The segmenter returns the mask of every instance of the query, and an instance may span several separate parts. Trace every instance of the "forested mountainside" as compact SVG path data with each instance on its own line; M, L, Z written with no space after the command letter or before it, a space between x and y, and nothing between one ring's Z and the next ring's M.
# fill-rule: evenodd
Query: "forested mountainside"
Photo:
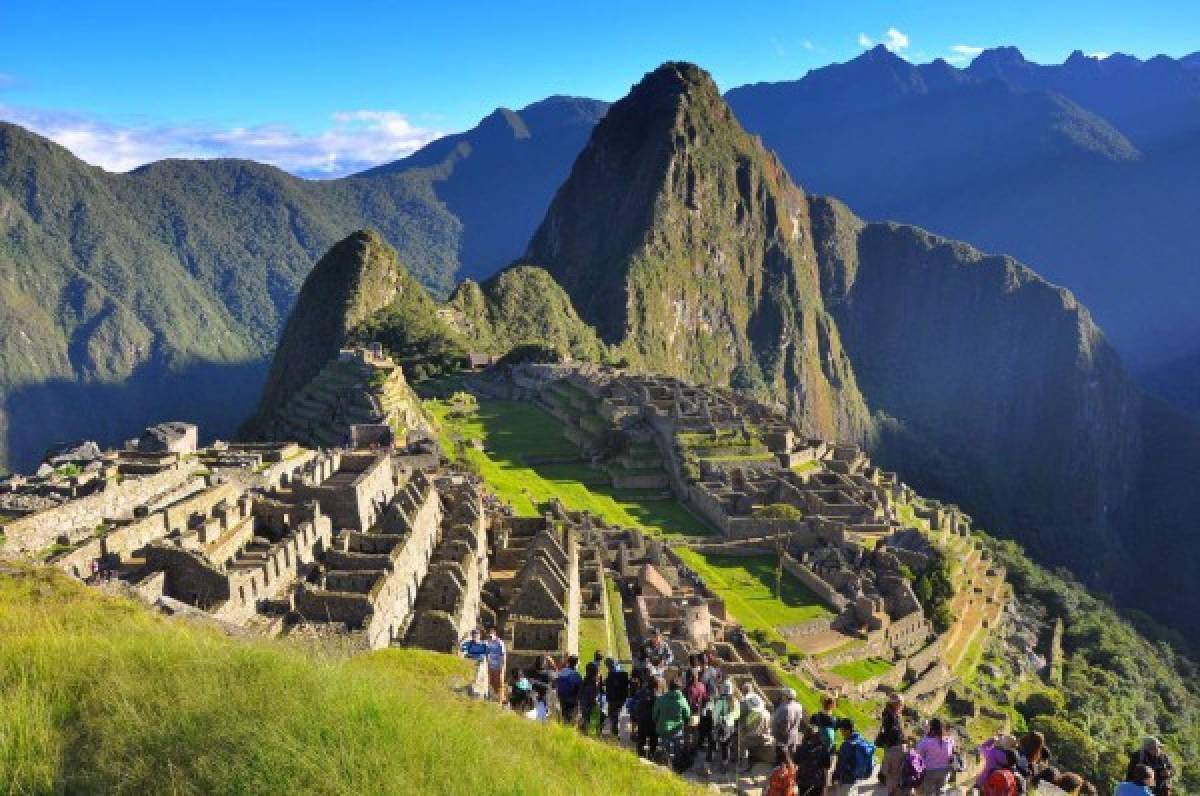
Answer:
M519 253L605 103L560 97L514 112L502 108L470 132L437 141L405 160L362 175L327 181L305 181L268 166L244 161L164 161L116 175L83 163L64 149L15 125L0 125L0 467L29 469L51 443L87 436L112 444L153 421L182 416L198 421L206 433L228 435L251 411L273 346L308 268L335 242L358 228L372 227L397 249L413 275L438 296L447 295L459 272L490 273ZM493 202L481 185L498 192Z
M1168 595L1194 605L1197 561L1186 545L1186 512L1176 495L1186 494L1193 425L1140 394L1085 308L1066 290L1053 286L1011 258L990 256L908 225L865 223L835 200L805 196L765 150L742 132L705 72L691 65L671 63L651 73L598 125L530 244L522 263L479 285L466 283L440 308L427 299L396 301L358 326L358 339L381 339L410 366L442 365L422 350L499 353L526 342L552 346L577 357L625 362L634 368L744 387L790 408L803 429L826 437L864 442L880 460L932 494L961 502L987 529L1022 540L1040 560L1072 567L1084 581L1187 631L1193 628L1192 612L1172 609ZM1159 467L1156 453L1169 437L1182 465Z
M640 367L694 380L747 386L791 408L809 430L830 437L862 440L868 432L869 418L836 328L822 304L808 210L803 193L793 185L775 158L741 130L708 74L689 64L668 64L649 74L601 120L532 240L523 260L546 268L570 295L582 318Z
M1200 74L1183 60L1159 57L1145 61L1117 54L1102 60L1076 53L1061 65L1032 65L1013 47L985 51L967 68L957 69L942 61L915 66L880 46L847 63L817 69L797 81L742 86L726 94L740 121L778 154L793 177L808 190L839 197L865 218L909 222L987 250L1012 254L1055 283L1067 286L1089 307L1132 369L1137 371L1192 350L1200 332L1200 317L1191 309L1200 290L1200 272L1187 231L1200 206Z

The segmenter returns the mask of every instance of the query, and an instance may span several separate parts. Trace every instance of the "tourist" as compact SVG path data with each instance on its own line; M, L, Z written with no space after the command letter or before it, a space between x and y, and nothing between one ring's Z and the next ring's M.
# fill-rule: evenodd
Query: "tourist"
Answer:
M557 673L555 680L555 689L560 708L562 722L570 724L576 720L580 694L583 679L577 670L578 656L572 654L568 659L565 667Z
M1043 770L1048 767L1050 752L1045 743L1044 736L1039 732L1033 731L1027 733L1019 740L1017 749L1018 755L1017 769L1027 780L1032 788L1040 782Z
M548 689L540 683L534 683L533 688L534 694L532 708L524 712L525 717L540 722L546 722L549 716Z
M740 709L739 736L738 745L739 753L747 757L743 771L749 771L755 759L764 759L774 744L770 732L771 716L761 696L754 692L752 683L746 683Z
M1125 781L1119 784L1114 791L1114 796L1157 796L1155 772L1149 765L1141 764L1132 764L1127 772Z
M955 739L946 732L941 718L933 717L929 722L927 733L916 746L915 750L920 756L924 764L925 774L920 788L921 794L939 794L944 792L952 778L955 744Z
M598 735L603 722L600 701L603 695L603 684L597 663L593 661L586 665L585 671L579 693L579 705L581 716L581 732L586 735L595 730Z
M810 716L810 722L818 729L820 736L824 740L828 757L832 758L836 741L836 720L833 714L836 706L836 699L832 696L827 696L822 699L821 709Z
M1155 780L1151 792L1156 796L1168 796L1171 791L1171 783L1174 773L1172 762L1159 740L1154 737L1146 737L1141 748L1132 755L1127 770L1127 780L1137 765L1144 765L1153 772Z
M481 640L479 629L472 629L468 637L460 643L460 653L467 659L477 663L482 662L487 653L487 644Z
M658 739L665 747L669 757L673 760L677 752L682 749L684 730L692 714L688 703L681 690L679 681L672 679L667 692L657 697L654 704L652 713Z
M770 775L766 792L766 796L796 796L797 790L796 777L797 773L795 764L788 752L784 751L781 755L778 764Z
M498 635L495 629L491 628L488 635L487 646L487 656L489 691L490 697L503 704L505 687L504 678L507 656L505 643Z
M549 656L540 656L529 673L529 679L536 683L540 683L547 688L553 686L554 680L558 675L558 666L554 665L554 659Z
M487 696L487 668L485 664L488 649L486 642L481 641L479 629L472 629L467 639L460 642L460 651L462 656L476 664L475 679L470 688L472 696L479 698Z
M658 628L652 628L650 632L650 638L645 641L642 648L642 658L654 674L660 676L664 673L665 669L673 663L673 654L669 645Z
M855 728L853 721L848 718L840 718L837 723L837 728L841 737L841 742L833 775L833 785L837 794L850 794L858 783L869 779L874 768L875 746L865 739Z
M775 711L772 718L771 731L777 747L777 759L781 759L784 752L794 759L797 746L799 745L804 719L803 708L796 699L796 692L790 688L785 688L783 694L783 699Z
M806 727L800 743L795 761L797 769L797 782L798 796L822 796L828 783L830 769L832 760L820 727L810 720Z
M510 705L514 711L523 712L532 707L532 683L520 669L515 667L511 670L510 679Z
M635 746L640 756L652 758L657 750L658 737L653 712L654 705L663 688L661 681L651 676L646 676L642 681L640 687L633 697L634 705L631 714L634 726Z
M999 735L978 746L978 752L982 765L980 772L976 779L976 787L981 790L984 783L993 771L1006 763L1009 752L1015 752L1017 748L1017 741L1015 737L1010 735Z
M880 781L887 787L889 796L902 793L901 780L905 758L907 739L905 729L903 711L904 704L902 696L898 693L893 693L889 698L880 720L880 730L876 740L876 746L885 750L879 777Z
M711 743L712 735L712 718L706 708L712 696L701 677L701 670L697 667L690 668L686 675L684 694L688 702L692 717L689 723L690 747L698 752L706 742Z
M611 733L614 738L618 737L618 728L621 711L630 693L630 681L629 674L623 670L621 664L610 657L605 660L607 675L605 679L605 693L610 712L609 719Z
M710 731L706 757L706 763L712 763L714 748L720 747L720 770L723 774L728 771L731 762L736 766L737 758L737 726L740 715L740 705L734 694L733 683L726 681L720 684L717 698L710 701L708 707Z
M701 656L701 672L700 677L707 689L710 697L719 694L720 685L724 679L724 675L719 665L719 660L716 656L715 651L710 650L707 654Z
M1028 792L1030 787L1027 779L1019 770L1018 765L1020 757L1014 743L1012 748L1005 748L1001 750L1003 758L992 770L983 781L980 790L981 796L1023 796Z

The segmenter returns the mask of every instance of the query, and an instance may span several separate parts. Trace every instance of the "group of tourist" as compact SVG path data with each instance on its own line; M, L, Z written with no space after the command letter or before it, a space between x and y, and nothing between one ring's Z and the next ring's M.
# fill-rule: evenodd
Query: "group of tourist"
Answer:
M461 643L461 654L479 664L475 690L536 721L547 721L553 716L585 734L629 741L639 756L662 761L681 772L690 770L701 753L706 776L715 762L721 775L747 771L755 761L774 761L766 796L816 796L845 793L876 775L875 758L882 757L877 776L890 796L945 793L967 768L962 744L937 716L928 720L919 739L909 733L902 695L893 693L883 708L875 741L866 740L850 717L835 717L836 699L826 696L820 710L807 716L793 689L785 689L773 711L748 679L739 688L725 672L714 649L690 655L677 665L669 643L654 629L638 650L632 671L598 651L580 673L578 656L570 655L559 665L552 656L542 656L528 669L513 668L505 679L507 649L493 630L484 639L477 629ZM1095 796L1097 790L1076 774L1058 769L1040 732L1029 732L1019 738L1001 733L973 750L978 773L973 782L981 796L1023 796L1051 786L1071 796ZM1149 737L1130 760L1125 780L1114 796L1170 796L1174 769L1159 740Z

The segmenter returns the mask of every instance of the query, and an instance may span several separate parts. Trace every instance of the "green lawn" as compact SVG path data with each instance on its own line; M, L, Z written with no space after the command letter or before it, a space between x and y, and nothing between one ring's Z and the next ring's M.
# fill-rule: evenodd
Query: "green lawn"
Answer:
M740 556L706 554L689 548L675 547L675 552L705 580L706 584L724 600L728 611L748 631L761 630L774 640L782 640L777 628L832 615L820 600L794 576L784 572L780 598L775 596L775 557L768 555Z
M587 662L592 661L595 652L599 651L606 655L610 654L608 636L608 627L603 618L596 618L582 617L580 621L579 645L580 667L581 671Z
M855 683L861 683L884 674L892 668L892 663L883 659L875 657L870 657L865 659L843 663L831 667L830 671Z
M500 498L512 504L518 514L531 517L537 513L537 505L557 496L570 510L588 510L611 523L639 528L653 535L666 537L712 535L715 530L687 511L675 500L649 499L636 492L614 490L603 478L603 474L583 463L529 464L526 455L539 459L579 457L578 448L562 435L562 426L556 418L531 403L482 399L478 403L478 409L463 416L451 417L451 404L440 400L427 401L426 406L439 424L442 446L449 456L457 456L455 438L485 440L487 452L468 447L462 453Z
M791 469L792 471L800 474L817 470L821 468L821 462L817 460L811 460L795 465Z
M773 454L767 452L765 453L737 454L719 455L697 455L697 459L701 461L768 461L774 458Z
M614 652L618 660L632 661L632 654L623 609L623 603L618 585L611 576L605 576L606 594L609 606L610 628L610 635L614 642Z

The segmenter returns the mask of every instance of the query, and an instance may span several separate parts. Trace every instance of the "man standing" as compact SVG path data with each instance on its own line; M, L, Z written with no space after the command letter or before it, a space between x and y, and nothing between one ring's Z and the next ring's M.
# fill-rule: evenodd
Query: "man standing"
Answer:
M879 734L876 740L876 745L885 750L879 777L881 782L886 786L889 796L893 796L901 792L901 781L906 749L906 737L903 713L903 699L899 693L893 693L889 699L881 717Z
M1158 739L1154 737L1146 737L1141 749L1132 755L1127 770L1127 780L1131 782L1140 782L1139 778L1134 780L1133 775L1137 766L1144 766L1150 769L1154 775L1154 782L1150 790L1156 796L1168 796L1171 792L1171 783L1174 773L1172 762Z
M794 689L788 688L784 690L783 700L773 714L771 729L781 760L783 752L787 752L788 756L793 759L800 741L804 717L803 707L796 700L796 695Z
M652 675L662 676L667 668L673 661L673 654L658 628L653 628L649 639L642 646L642 657Z
M608 718L613 738L618 738L618 730L620 713L629 695L629 674L623 670L620 663L611 658L606 658L605 663L607 674L605 681L605 692L609 713Z
M487 660L490 697L501 703L504 701L504 680L506 660L506 647L504 641L499 637L494 628L490 628L486 645L487 651L486 656Z
M476 673L475 680L470 689L472 696L477 697L485 697L487 687L484 662L487 653L487 644L480 639L480 633L479 629L472 629L468 638L463 640L460 644L460 651L463 656L476 664Z
M555 679L555 689L559 703L563 722L569 724L574 723L579 701L579 696L583 681L582 677L576 668L579 660L577 655L568 656L566 667L559 671Z
M746 762L743 773L750 770L755 760L760 759L765 755L772 745L772 740L770 732L771 717L761 697L753 691L753 686L749 683L745 683L744 696L740 706L739 737L738 745L739 753L745 752Z

